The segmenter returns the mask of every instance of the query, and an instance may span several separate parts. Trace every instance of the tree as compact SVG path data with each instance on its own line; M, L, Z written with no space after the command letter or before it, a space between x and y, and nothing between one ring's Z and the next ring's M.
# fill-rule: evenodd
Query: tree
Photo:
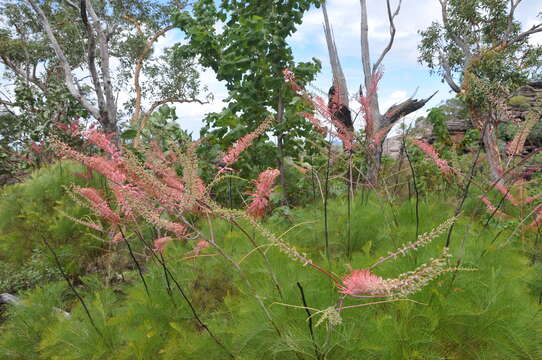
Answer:
M218 79L225 81L229 94L229 106L220 114L211 114L206 120L208 125L204 129L201 135L212 135L209 129L213 127L215 138L220 138L223 149L227 147L243 133L252 131L267 118L270 109L274 111L275 123L271 130L277 135L277 152L276 157L281 174L282 190L286 190L284 172L284 156L299 153L300 141L310 133L310 127L299 114L301 102L295 100L296 96L284 83L282 71L287 68L291 69L301 81L310 81L321 67L317 60L309 63L295 63L291 50L285 39L296 30L296 25L301 23L303 15L312 4L319 4L314 0L300 0L281 2L268 0L262 1L251 1L223 0L218 9L213 0L200 0L193 4L193 12L182 11L175 16L175 22L186 34L190 44L177 48L178 54L189 58L197 56L201 65L214 71ZM221 33L216 30L217 24L223 22ZM269 160L273 158L270 154L265 154Z
M421 31L422 40L419 46L419 60L440 76L454 92L463 97L473 121L482 134L482 138L490 167L490 174L493 181L501 182L503 174L500 152L497 143L497 126L506 116L505 103L510 90L526 82L530 77L534 77L540 66L541 47L529 44L528 40L531 35L542 31L542 23L537 24L526 30L522 30L521 25L515 18L515 11L523 0L439 0L441 8L442 24L435 22L425 30Z
M370 184L377 185L383 150L383 143L391 128L403 117L423 107L433 96L420 100L409 98L401 103L391 106L383 115L380 111L378 94L376 88L381 75L381 64L393 45L396 33L395 20L400 11L401 0L393 10L389 0L386 2L390 34L390 38L387 44L380 54L375 63L371 63L371 58L369 50L367 0L360 0L361 8L361 55L364 78L365 95L360 85L360 94L365 115L365 132L367 140L370 145L370 165L367 177ZM327 9L323 7L325 23L324 27L333 73L333 81L336 91L340 91L341 105L346 106L348 102L347 84L341 69L338 54L334 42L327 15Z
M158 57L153 57L152 50L157 39L173 28L170 23L170 15L174 9L184 6L180 1L167 2L150 0L131 1L63 0L24 0L5 2L1 8L4 26L0 29L0 60L7 70L9 79L14 81L15 89L29 89L37 97L50 98L54 89L61 85L69 96L93 118L97 120L106 132L117 132L119 120L123 117L118 104L119 93L128 93L133 89L128 83L134 77L133 96L124 104L127 111L133 111L132 120L138 121L142 112L142 94L147 95L151 104L147 112L152 113L159 105L169 102L196 101L195 97L200 89L192 62L185 60L180 64L168 51ZM145 87L140 86L140 78L143 74L149 84L155 85L167 76L170 84L185 84L185 86ZM15 102L6 99L2 102L6 106L13 106Z

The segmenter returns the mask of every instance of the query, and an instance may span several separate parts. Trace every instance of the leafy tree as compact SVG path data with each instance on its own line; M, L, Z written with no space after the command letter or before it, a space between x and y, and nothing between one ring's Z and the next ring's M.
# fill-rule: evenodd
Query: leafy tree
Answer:
M4 1L0 9L3 24L0 28L0 61L5 67L7 80L14 83L15 91L3 95L2 103L16 113L23 113L28 103L23 106L11 98L18 92L32 93L31 97L47 104L54 104L66 100L75 107L69 111L79 108L85 110L85 115L96 119L106 132L118 132L119 120L126 117L118 108L118 95L121 91L132 94L124 106L127 112L133 112L132 120L138 124L145 99L150 105L147 112L151 113L160 105L168 102L195 101L199 90L198 76L191 61L185 59L180 62L167 50L160 56L153 56L153 47L160 36L173 28L170 23L170 15L174 9L185 6L182 2L146 0L132 1L83 0L79 1L63 0ZM43 117L54 117L55 107L41 110ZM145 76L146 86L139 85L141 76ZM160 87L155 84L166 80L166 86Z
M515 11L523 0L439 0L442 11L442 24L435 22L425 30L421 31L422 40L419 46L419 60L444 79L453 91L461 95L467 105L469 113L479 130L482 130L482 138L485 150L488 156L492 180L501 181L502 167L496 132L497 126L506 117L505 102L510 90L526 82L529 77L534 77L539 70L539 60L542 53L542 47L530 44L528 40L531 35L542 31L542 23L537 24L526 30L522 30L521 25L515 17Z
M298 154L303 144L302 140L310 134L311 128L297 113L303 109L303 105L295 95L284 83L282 71L287 68L291 69L300 81L309 82L320 69L320 63L316 61L295 64L291 49L285 40L294 32L297 24L301 23L303 14L314 4L318 5L319 1L312 0L278 1L257 1L243 2L235 0L223 0L218 8L213 0L199 0L194 4L192 13L186 11L180 12L175 16L175 22L186 34L189 40L189 45L177 47L177 55L189 58L197 56L201 65L214 70L218 79L225 81L229 94L229 105L222 113L209 115L206 120L207 125L202 131L202 135L211 136L223 149L231 144L233 140L239 138L240 133L246 133L257 127L269 114L269 108L274 111L275 123L272 130L277 137L277 149L276 156L281 173L281 185L285 190L284 165L284 157ZM274 157L267 152L264 164ZM217 30L219 24L223 24L221 31Z

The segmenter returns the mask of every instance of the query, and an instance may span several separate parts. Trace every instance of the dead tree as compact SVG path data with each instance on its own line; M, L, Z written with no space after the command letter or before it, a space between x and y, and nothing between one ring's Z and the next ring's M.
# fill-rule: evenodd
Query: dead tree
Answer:
M366 120L365 129L366 139L369 144L369 151L370 165L367 176L368 182L373 185L377 185L383 150L383 143L387 135L394 125L405 116L423 107L434 95L422 100L410 98L398 104L391 106L383 115L380 111L378 94L376 90L376 84L381 74L380 69L382 62L392 47L394 42L396 31L394 20L399 13L401 5L401 0L393 11L389 0L386 2L390 33L390 39L375 62L371 64L371 58L369 50L367 0L360 0L361 8L361 55L364 80L365 95L366 99L364 112ZM334 84L343 90L344 94L341 93L341 100L345 97L344 104L348 104L348 98L346 82L341 68L337 51L327 16L327 8L323 6L326 39L333 72Z
M337 96L336 91L335 85L332 85L328 93L328 108L332 116L342 123L346 129L353 132L354 130L352 118L350 109L347 104L341 103L336 103Z
M334 117L342 123L348 131L354 131L351 113L349 106L349 101L348 90L346 80L341 66L336 47L334 37L329 21L327 13L326 5L324 2L322 6L324 17L324 30L333 76L333 82L328 93L328 107L332 116Z

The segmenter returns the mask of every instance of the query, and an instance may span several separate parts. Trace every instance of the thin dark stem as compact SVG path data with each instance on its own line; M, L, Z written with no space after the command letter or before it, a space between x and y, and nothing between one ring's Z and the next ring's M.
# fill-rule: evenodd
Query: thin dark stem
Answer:
M229 207L231 209L233 209L232 189L232 179L233 178L229 177L228 182L228 189ZM230 224L230 232L234 231L233 230L233 226L234 225Z
M215 343L221 347L228 354L231 359L235 358L234 356L222 343L214 334L205 323L203 323L192 303L179 283L175 278L167 266L165 261L162 261L162 259L156 255L155 251L153 251L149 244L145 241L143 237L140 237L140 239L147 248L151 249L153 255L156 259L163 267L164 270L169 277L173 282L183 298L189 307L195 319L202 328L208 333Z
M261 255L265 262L269 272L270 272L271 278L278 292L281 299L283 299L283 294L277 279L272 269L271 263L266 255L258 245L255 240L238 222L233 219L229 219L231 223L237 227L249 240L258 253Z
M307 304L304 292L304 290L300 282L296 282L299 289L303 305L307 314L308 324L308 326L311 338L314 348L315 354L317 359L321 359L321 355L319 351L318 346L316 343L314 333L313 327L312 314Z
M405 141L405 137L403 135L403 144L404 150L409 166L411 170L414 189L416 197L415 209L416 223L416 239L418 238L419 234L419 193L417 185L416 175L411 161L410 156L406 147Z
M476 168L483 145L483 139L489 123L489 120L486 120L484 124L478 150L475 158L471 167L469 177L466 185L464 191L462 198L455 211L454 216L458 216L461 211L465 201L468 196L468 193L475 174ZM448 233L446 242L444 247L449 247L451 240L451 236L455 226L455 221L450 227ZM495 182L493 186L497 183Z
M315 172L314 165L314 164L311 164L311 171L312 189L313 199L313 203L316 204L316 192L315 179L315 175L314 170ZM314 163L314 161L312 162Z
M537 235L534 244L534 248L536 249L538 245L539 241L541 237L541 230L539 226L537 230ZM536 262L536 254L534 251L531 258L531 266L535 264Z
M132 260L136 266L137 269L141 280L142 280L146 293L150 300L152 301L148 287L142 271L142 269L134 254L130 245L125 236L125 235L120 226L119 225L119 230L128 249Z
M504 232L504 228L503 230L500 230L497 234L492 240L490 243L490 245L493 245L501 234ZM487 246L482 252L480 256L480 258L484 256L486 254L488 250Z
M482 147L481 143L475 158L471 167L469 178L465 187L463 196L455 211L454 216L458 216L461 211L468 194L470 186L474 177L477 162L478 162ZM447 236L445 247L449 247L451 240L451 236L454 229L455 221L450 227ZM486 128L484 125L484 132ZM486 124L487 126L487 121Z
M352 164L352 151L349 154L348 166L349 164L349 179L348 184L349 186L347 192L348 192L347 201L347 256L350 261L352 256L351 233L351 208L353 192L353 187Z
M176 303L173 301L171 285L170 283L169 276L165 268L165 263L162 252L161 254L160 252L160 257L161 261L157 261L159 260L154 256L153 255L153 260L155 264L157 263L161 265L163 269L167 288L168 295L170 296L174 304ZM152 249L145 241L142 234L141 233L139 227L138 228L135 232L138 237L144 246L145 247L149 249ZM152 232L153 230L153 236L158 237L158 232L153 227Z
M194 317L201 327L205 329L208 334L210 335L214 342L222 348L228 354L231 359L235 358L233 354L222 344L205 323L202 321L192 303L185 293L183 289L178 282L173 276L171 272L167 266L165 268L175 285L188 305Z
M328 195L329 176L330 168L331 146L332 146L330 142L328 145L328 155L327 160L326 173L324 189L324 225L325 247L325 251L328 263L330 259L329 249L329 245L328 222Z
M502 196L497 205L489 217L484 225L484 229L486 229L488 227L489 223L495 215L500 209L504 203L504 201L509 192L508 189L506 193L506 194Z
M88 307L82 297L75 288L74 286L65 272L59 259L56 253L47 240L44 236L40 233L41 238L46 246L52 254L54 258L56 264L61 274L65 280L76 297L83 307L86 314L92 326L102 339L107 343L103 334L99 329L94 321L93 317L92 317Z
M172 291L169 277L168 273L166 270L165 265L165 261L161 252L160 255L160 262L164 272L164 277L165 277L168 294L171 296L172 295Z
M401 146L399 157L399 161L397 162L398 166L397 165L398 168L396 173L396 177L394 186L394 190L393 191L396 196L399 190L398 185L399 185L401 169L402 169L402 165L404 158L403 154L404 152L404 143L403 141L403 146Z

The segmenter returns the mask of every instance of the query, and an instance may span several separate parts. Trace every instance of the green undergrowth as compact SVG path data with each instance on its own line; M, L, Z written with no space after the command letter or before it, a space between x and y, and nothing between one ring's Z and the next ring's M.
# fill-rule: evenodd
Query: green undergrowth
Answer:
M332 324L318 312L336 304L338 297L337 288L327 276L279 251L245 222L239 221L246 233L220 220L200 223L204 235L213 238L241 269L241 274L212 248L205 249L198 258L189 258L194 242L176 241L167 246L164 257L174 279L167 275L157 260L149 257L144 273L148 294L136 272L130 272L123 283L105 286L99 276L84 277L78 288L98 330L92 326L83 308L64 282L50 283L23 294L23 305L9 308L8 319L0 329L0 359L227 359L230 353L238 359L542 359L542 307L538 301L542 286L540 266L525 251L525 242L519 243L520 234L509 237L511 231L495 225L484 227L486 215L476 213L472 204L455 225L451 239L452 265L476 270L445 274L405 301L381 304L342 310L340 324ZM383 200L372 197L368 200L356 199L351 208L350 243L346 200L336 199L329 203L329 261L326 252L322 208L319 203L295 210L287 215L274 215L263 224L277 236L307 255L321 267L341 276L353 269L366 268L383 255L416 238L416 220L414 200L393 206ZM441 253L447 237L444 233L426 247L377 267L374 271L379 276L390 278L411 270ZM419 233L426 232L452 216L457 202L435 197L422 200L419 205ZM190 300L202 321L223 346L218 345L201 324L196 321L175 281ZM312 316L313 340L300 290L300 285ZM345 307L377 300L348 298ZM254 238L267 260L248 242L247 235ZM69 318L53 308L59 308L71 313ZM134 237L129 240L137 247L138 239Z
M87 228L76 223L63 215L64 214L83 219L89 215L89 211L74 202L67 192L67 188L72 185L102 187L100 180L96 177L90 180L82 179L74 174L85 173L83 166L70 162L59 162L54 165L42 168L34 173L25 182L0 188L0 292L14 292L34 286L38 283L58 277L57 272L49 253L44 245L44 239L57 250L59 256L64 260L67 272L73 274L84 272L86 266L101 253L102 243L94 237Z

